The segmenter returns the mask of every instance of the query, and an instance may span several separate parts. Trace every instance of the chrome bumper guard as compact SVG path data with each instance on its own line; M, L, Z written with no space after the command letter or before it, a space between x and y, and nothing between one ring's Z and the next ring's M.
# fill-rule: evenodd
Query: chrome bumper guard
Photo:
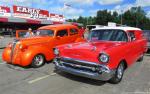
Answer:
M95 62L90 62L79 60L68 58L55 58L53 62L54 62L56 70L58 70L66 72L71 74L80 76L89 78L97 80L107 81L111 79L114 76L115 70L110 70L106 65L102 65L94 63Z

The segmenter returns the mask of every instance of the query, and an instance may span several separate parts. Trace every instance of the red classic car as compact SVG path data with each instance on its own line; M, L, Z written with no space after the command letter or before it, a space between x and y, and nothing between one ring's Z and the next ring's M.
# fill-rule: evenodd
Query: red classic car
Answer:
M89 78L99 80L106 81L110 81L110 82L115 84L119 83L122 79L124 72L125 68L126 69L132 64L138 60L142 62L144 54L147 50L147 41L143 36L143 31L140 29L132 27L99 27L101 28L96 28L91 31L90 33L87 41L63 45L57 47L53 49L54 51L55 56L56 56L54 60L56 70L64 71L65 72L72 74Z

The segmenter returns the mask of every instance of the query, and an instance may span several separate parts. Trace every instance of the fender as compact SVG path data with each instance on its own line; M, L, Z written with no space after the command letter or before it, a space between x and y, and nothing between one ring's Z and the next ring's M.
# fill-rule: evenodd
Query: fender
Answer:
M54 56L52 48L48 48L44 46L30 46L30 47L23 52L22 51L22 55L21 58L22 56L21 62L22 64L21 65L25 66L30 65L35 55L40 54L42 54L44 56L46 61L49 61L53 59L54 57Z

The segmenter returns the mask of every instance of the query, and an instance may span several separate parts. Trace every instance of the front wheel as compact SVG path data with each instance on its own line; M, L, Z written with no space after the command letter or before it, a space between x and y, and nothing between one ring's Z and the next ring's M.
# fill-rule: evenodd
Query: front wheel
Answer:
M39 54L37 55L33 58L31 66L35 68L36 68L40 67L46 63L44 62L45 60L43 55Z
M114 77L110 79L110 83L114 84L118 84L122 79L124 73L125 67L124 63L122 61L117 68L115 73Z

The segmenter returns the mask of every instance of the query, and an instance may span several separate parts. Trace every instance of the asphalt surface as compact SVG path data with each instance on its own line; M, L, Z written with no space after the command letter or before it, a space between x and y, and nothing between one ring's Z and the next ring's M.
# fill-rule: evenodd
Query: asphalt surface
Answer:
M4 36L6 37L0 38L0 48L3 48L7 46L8 44L9 43L13 41L14 37Z
M5 62L0 62L0 94L150 94L150 55L147 54L144 58L144 62L137 62L130 67L125 72L123 79L121 83L115 85L107 82L103 82L89 79L72 75L66 73L60 72L55 73L54 70L54 65L51 63L49 63L44 66L43 67L34 69L35 68L24 68L16 66L6 64ZM0 55L2 51L2 49L1 48L0 51Z

